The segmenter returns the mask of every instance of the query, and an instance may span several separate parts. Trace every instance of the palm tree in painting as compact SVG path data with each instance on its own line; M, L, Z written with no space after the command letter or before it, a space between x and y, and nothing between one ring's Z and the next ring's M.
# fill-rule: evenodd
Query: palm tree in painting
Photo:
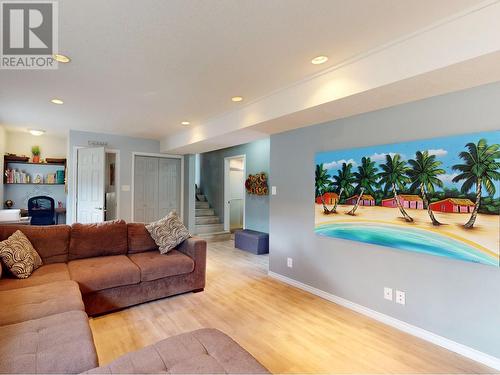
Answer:
M464 226L467 228L472 228L476 220L481 200L483 186L489 195L493 196L496 191L494 181L500 180L500 164L497 159L500 159L500 144L487 145L487 139L480 139L478 143L467 143L465 147L469 151L463 151L459 153L459 157L463 160L464 164L453 165L452 169L461 173L451 180L456 183L464 180L460 191L466 195L475 185L476 189L476 198L474 208L470 218Z
M377 175L380 179L380 183L385 185L384 190L386 194L391 190L395 201L403 217L408 222L413 222L413 218L409 216L402 206L396 189L403 190L410 181L409 177L407 175L408 170L407 163L403 160L399 154L392 156L387 154L385 163L380 165L382 171Z
M355 204L351 210L346 214L354 215L358 207L363 195L366 191L373 194L373 186L377 186L377 173L378 169L375 167L375 163L368 157L363 157L361 161L361 165L358 166L358 171L353 174L354 180L356 184L355 192L358 194L358 197Z
M435 217L433 212L429 204L427 196L428 193L434 193L436 186L443 188L443 182L439 179L439 175L445 174L445 170L440 168L439 168L443 163L437 160L435 155L429 155L428 151L420 152L422 151L417 151L414 159L408 161L410 168L406 171L411 183L410 190L414 191L418 189L424 203L427 208L428 213L433 225L437 226L441 224Z
M341 198L344 192L348 197L352 194L354 190L353 183L355 182L353 173L352 172L352 164L343 163L341 169L337 171L337 175L332 176L333 181L333 185L336 189L338 193L338 197L332 210L332 212L336 212L337 205Z
M323 163L316 165L315 176L315 196L320 197L323 207L324 213L327 214L332 213L327 207L325 203L323 195L326 191L330 190L332 186L332 182L330 178L331 177L325 169Z

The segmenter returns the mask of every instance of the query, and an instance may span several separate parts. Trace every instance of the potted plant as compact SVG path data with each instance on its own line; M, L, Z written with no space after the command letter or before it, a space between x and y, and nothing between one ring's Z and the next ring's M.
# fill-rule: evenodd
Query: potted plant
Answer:
M39 163L40 161L40 147L38 146L33 146L32 149L33 159L33 163Z

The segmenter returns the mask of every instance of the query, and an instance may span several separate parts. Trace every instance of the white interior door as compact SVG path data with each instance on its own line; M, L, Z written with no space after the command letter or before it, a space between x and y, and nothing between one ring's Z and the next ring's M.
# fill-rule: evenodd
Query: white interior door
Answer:
M105 193L105 152L104 148L80 148L77 152L77 216L76 221L80 223L96 223L104 221Z
M148 223L158 219L158 183L159 163L158 158L150 157L136 156L134 164L134 221Z
M243 228L245 227L245 191L244 184L246 172L246 158L244 154L239 156L225 158L224 163L224 199L225 203L224 216L224 229L229 230Z
M159 195L158 204L158 214L159 218L164 217L172 211L176 211L179 216L181 215L181 160L172 158L159 158L159 170L158 197Z

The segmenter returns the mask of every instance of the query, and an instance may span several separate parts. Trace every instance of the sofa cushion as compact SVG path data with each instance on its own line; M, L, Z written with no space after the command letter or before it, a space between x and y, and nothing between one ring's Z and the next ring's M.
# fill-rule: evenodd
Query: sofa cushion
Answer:
M27 237L42 259L43 263L46 264L58 262L66 262L68 258L68 252L71 226L65 225L41 226L18 225L0 225L0 240L5 240L17 230L21 230Z
M12 275L20 279L24 279L29 277L31 273L42 265L42 260L27 237L19 230L17 230L7 239L0 242L0 258Z
M96 352L86 314L81 311L71 311L38 319L0 327L0 373L80 373L98 365Z
M158 245L160 253L164 254L173 249L185 240L191 237L190 233L174 210L165 217L155 222L146 225L146 228L157 245Z
M140 270L141 277L141 281L150 281L171 276L189 273L193 271L195 265L193 259L186 255L176 250L172 250L167 254L161 254L156 251L152 251L134 254L129 254L128 257L137 265Z
M43 265L32 273L30 277L25 279L19 279L5 275L0 281L0 291L5 290L22 288L55 282L59 281L70 280L67 264L65 263L55 263L51 264Z
M139 253L152 250L157 250L158 252L158 247L148 231L147 230L144 223L127 223L128 245L128 254Z
M68 266L71 280L77 281L83 294L121 286L140 283L140 269L125 255L118 255L114 256L107 256L69 261Z
M0 291L0 326L17 323L33 319L36 319L64 312L77 310L84 311L84 307L79 289L77 283L70 280L66 281L56 282L34 286L18 289Z
M260 363L228 336L216 329L203 329L168 338L138 351L126 354L108 365L93 369L87 372L91 374L113 374L136 373L144 374L152 373L189 374L220 374L224 373L243 374L265 374L269 373Z
M107 222L91 224L84 224L76 223L71 226L71 236L69 250L69 260L94 257L116 255L123 255L127 253L127 226L124 220L116 220Z

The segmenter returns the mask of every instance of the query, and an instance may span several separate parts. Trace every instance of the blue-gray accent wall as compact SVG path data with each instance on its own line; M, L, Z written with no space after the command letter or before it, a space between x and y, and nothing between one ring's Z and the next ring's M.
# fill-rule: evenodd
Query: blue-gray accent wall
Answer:
M500 82L445 95L271 136L271 185L277 186L277 195L270 197L270 270L303 283L362 305L496 357L500 357L500 268L336 239L316 236L314 232L314 156L316 152L399 142L466 133L500 129ZM383 299L383 290L385 286L406 291L406 305L402 306ZM293 268L287 268L287 257L293 258Z
M73 210L73 199L72 195L75 188L75 178L73 168L76 155L75 151L77 147L89 147L89 141L98 141L107 143L106 148L120 151L119 158L119 176L120 192L118 206L119 204L119 216L126 221L131 221L132 213L131 194L131 190L123 191L123 185L131 187L132 183L132 165L134 152L151 153L160 153L160 142L157 140L138 138L116 135L70 130L68 141L68 173L67 222L72 224Z
M224 158L232 156L242 155L246 155L246 175L262 172L269 173L270 143L269 139L263 139L257 141L237 146L206 153L200 154L200 184L203 192L223 223L224 217ZM269 196L258 196L246 194L245 221L246 228L264 232L269 232Z

